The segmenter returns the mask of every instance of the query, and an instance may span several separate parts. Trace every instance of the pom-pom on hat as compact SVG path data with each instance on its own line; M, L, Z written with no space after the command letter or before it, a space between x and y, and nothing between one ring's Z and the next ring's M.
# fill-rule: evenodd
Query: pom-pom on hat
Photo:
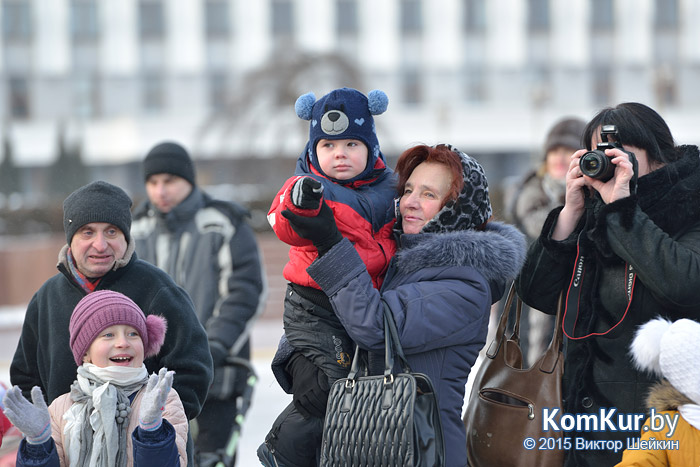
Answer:
M67 242L69 246L75 233L84 225L95 222L112 224L120 229L129 243L130 237L130 231L132 218L131 213L132 200L121 188L103 181L95 181L76 190L63 201L63 222Z
M164 173L172 174L180 177L188 181L191 185L195 186L195 170L193 162L190 156L183 146L173 142L164 142L153 147L146 156L143 163L144 180L147 181L150 176L155 174Z
M680 319L674 322L661 318L657 318L646 323L639 327L631 344L630 349L634 364L638 369L654 373L668 380L673 387L698 404L700 404L700 367L697 363L700 356L700 323L687 319Z
M139 306L128 297L120 293L106 290L101 290L86 295L76 306L71 316L69 325L70 339L70 346L76 363L79 367L83 362L83 358L95 338L105 329L111 326L121 324L132 326L139 332L144 345L144 357L156 356L164 341L167 325L165 318L155 315L145 316Z
M388 106L388 98L384 92L380 90L370 91L367 96L352 88L340 88L330 92L317 101L314 94L310 92L299 97L294 105L297 116L304 120L310 120L309 141L308 147L312 163L316 169L323 173L318 164L316 153L316 146L319 140L324 139L334 140L343 139L356 139L362 141L368 148L368 160L376 160L380 152L373 116L384 113Z

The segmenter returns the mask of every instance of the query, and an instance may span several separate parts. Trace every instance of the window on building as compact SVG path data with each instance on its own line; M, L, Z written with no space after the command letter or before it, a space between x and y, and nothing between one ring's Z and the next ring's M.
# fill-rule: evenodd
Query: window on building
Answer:
M655 0L655 12L654 16L655 26L656 30L675 30L679 24L679 19L678 0Z
M657 101L657 105L661 107L673 106L677 104L677 88L676 77L678 74L671 65L659 65L655 71L655 80L654 84Z
M420 74L418 70L413 69L409 70L405 70L402 74L402 95L404 103L408 105L415 105L419 104L423 101L422 82Z
M272 34L276 37L289 37L293 35L294 31L294 21L293 14L294 14L292 2L289 0L273 0L271 12L272 16L271 18Z
M400 7L400 24L401 32L405 35L421 34L422 29L421 0L401 0Z
M209 77L209 103L212 109L216 111L222 111L226 109L229 100L228 83L228 76L224 73L212 73Z
M528 28L530 32L548 32L550 27L550 17L549 0L528 0Z
M162 38L165 34L165 22L163 5L161 1L153 0L141 0L139 4L139 27L140 37L143 39L157 39Z
M2 34L5 41L30 41L32 33L31 11L30 9L31 3L24 0L6 0L2 2Z
M99 116L99 81L96 75L81 75L73 78L73 102L74 116L86 119L95 118Z
M98 17L97 4L95 0L72 0L70 7L70 20L72 39L80 41L94 41L98 36Z
M142 108L148 113L156 113L164 108L164 82L162 76L155 74L146 74L142 81Z
M591 30L600 32L607 31L613 32L612 31L615 25L614 9L613 0L591 0L590 23Z
M24 119L29 118L30 114L29 93L29 86L26 78L22 77L11 77L8 82L9 102L9 115L15 119Z
M205 4L205 26L206 36L209 38L225 38L229 36L231 28L229 13L229 6L226 0L207 0Z
M593 96L592 96L594 105L599 106L603 106L610 105L612 100L612 72L610 68L606 66L596 66L593 71Z
M336 29L339 35L355 35L358 31L358 13L357 0L336 0Z
M463 23L465 32L474 34L475 33L481 33L485 32L487 23L486 16L486 0L463 0Z
M468 103L477 104L485 102L487 97L485 72L484 72L483 67L478 67L466 70L463 75L464 79L465 93L465 97Z

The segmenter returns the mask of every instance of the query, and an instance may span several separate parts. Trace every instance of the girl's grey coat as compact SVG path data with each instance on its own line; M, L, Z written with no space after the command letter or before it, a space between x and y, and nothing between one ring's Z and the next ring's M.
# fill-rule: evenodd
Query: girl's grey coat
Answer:
M401 342L413 371L424 373L430 377L437 393L445 439L447 465L464 467L466 463L466 435L461 417L467 379L486 338L491 304L499 299L507 283L517 275L524 260L526 243L523 235L516 228L491 221L484 232L472 230L435 234L401 235L398 250L389 267L381 292L374 288L362 262L350 242L344 239L308 268L308 272L329 297L336 312L352 339L362 347L373 351L384 352L383 300L387 303L396 321Z

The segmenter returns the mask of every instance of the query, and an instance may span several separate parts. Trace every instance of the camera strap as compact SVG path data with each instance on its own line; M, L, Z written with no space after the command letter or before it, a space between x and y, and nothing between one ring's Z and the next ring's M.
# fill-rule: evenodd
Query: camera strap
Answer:
M582 336L575 336L576 327L578 323L583 280L585 276L585 261L586 257L582 249L580 239L584 232L582 231L577 242L577 255L573 272L569 287L567 291L566 302L562 324L563 331L566 337L573 340L580 340L594 336L601 336L607 334L618 326L625 318L630 308L633 297L633 291L636 278L636 274L632 265L626 262L625 271L625 288L628 302L624 314L616 324L604 332L591 332Z

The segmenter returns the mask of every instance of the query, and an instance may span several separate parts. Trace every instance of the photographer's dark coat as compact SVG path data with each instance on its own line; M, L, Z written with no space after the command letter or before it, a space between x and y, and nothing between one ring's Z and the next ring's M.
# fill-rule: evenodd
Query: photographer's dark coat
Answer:
M660 315L672 320L683 318L700 319L700 160L697 146L681 146L681 159L639 178L637 194L605 205L596 193L587 214L569 238L560 242L552 240L551 235L561 208L553 210L546 221L539 239L530 247L525 264L517 281L517 289L524 303L554 315L559 292L569 288L577 252L577 239L582 229L581 242L588 250L576 332L576 336L608 331L625 316L621 323L607 334L578 340L566 339L566 355L563 386L564 394L564 413L599 413L600 408L616 408L619 412L644 413L646 409L644 401L654 379L635 369L627 352L637 326ZM565 465L614 465L623 454L608 450L572 450ZM606 430L601 432L571 433L566 435L602 440L625 439L636 433ZM624 315L628 303L626 289L626 263L632 265L637 274L629 311Z

